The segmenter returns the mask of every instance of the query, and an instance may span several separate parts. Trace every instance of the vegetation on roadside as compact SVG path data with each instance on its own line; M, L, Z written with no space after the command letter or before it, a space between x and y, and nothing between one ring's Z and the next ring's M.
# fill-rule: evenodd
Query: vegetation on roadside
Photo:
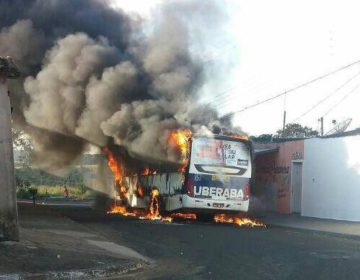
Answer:
M83 175L86 171L75 168L71 169L67 176L62 177L53 175L40 170L26 167L24 168L18 168L15 170L17 191L18 198L29 199L35 194L37 198L56 198L65 197L65 186L68 191L69 198L80 199L89 199L94 196L94 192L85 185Z
M276 140L283 138L307 138L316 137L319 135L318 131L312 129L312 128L295 123L290 123L286 125L284 130L279 130L274 134L262 134L258 136L250 136L250 140L251 140L256 143L260 143L264 144L269 143L276 142Z
M80 161L69 170L65 176L57 176L33 167L34 148L29 137L24 131L16 129L12 129L14 151L17 156L15 163L15 172L17 192L17 197L22 199L45 198L63 198L66 196L65 189L66 188L69 198L78 199L89 199L95 197L95 192L86 186L84 178L89 178L93 177L96 171L96 167L99 159L99 155L87 155L80 159Z
M48 198L65 198L64 190L65 192L65 186L48 186L42 185L44 186L39 186L27 188L17 188L17 197L23 199L32 199L33 189L36 189L36 197L41 199ZM79 186L75 186L67 187L69 194L69 198L82 200L87 199L92 199L94 196L94 191L85 186L81 185Z

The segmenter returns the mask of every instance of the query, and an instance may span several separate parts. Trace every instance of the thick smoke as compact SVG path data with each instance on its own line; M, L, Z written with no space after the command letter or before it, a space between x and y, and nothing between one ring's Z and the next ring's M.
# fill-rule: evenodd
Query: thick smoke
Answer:
M5 27L1 30L0 37L0 53L11 54L16 60L18 65L21 69L22 73L31 73L31 70L39 66L39 63L42 59L44 54L46 43L45 37L43 32L35 29L33 25L31 20L25 19L27 20L19 20L13 25L9 27Z
M99 83L96 77L102 74L104 68L119 60L119 54L116 48L110 46L106 40L95 41L91 39L86 35L82 33L78 33L69 35L62 39L58 40L56 44L46 55L42 70L37 75L35 78L31 77L26 78L24 86L26 93L30 99L29 105L24 112L26 120L33 125L38 127L55 131L67 135L74 135L84 108L92 110L86 106L88 100L92 99L92 88ZM96 93L106 99L105 93L98 88ZM91 124L94 127L100 125L96 122ZM106 77L106 72L102 75ZM116 80L115 75L112 80Z
M84 149L89 142L101 147L115 144L124 148L132 155L172 161L178 161L178 155L167 146L169 131L180 128L190 128L195 132L209 130L214 126L231 125L228 121L224 123L219 120L217 112L207 106L197 104L197 92L204 79L203 65L190 54L190 39L195 36L190 32L199 29L190 27L191 17L197 22L214 21L215 4L209 1L204 5L203 1L179 3L173 1L163 6L149 28L144 31L143 24L139 18L130 17L122 12L109 8L105 1L89 0L21 0L13 1L9 0L0 2L0 54L12 56L23 72L22 86L16 85L17 95L12 96L15 109L15 119L33 138L38 158L45 167L61 167L74 160Z

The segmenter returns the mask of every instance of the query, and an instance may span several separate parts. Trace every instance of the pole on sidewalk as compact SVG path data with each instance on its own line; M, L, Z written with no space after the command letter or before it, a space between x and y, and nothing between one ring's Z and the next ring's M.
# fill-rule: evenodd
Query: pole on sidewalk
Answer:
M9 57L0 57L0 241L5 240L19 241L18 215L17 210L15 182L13 149L11 129L11 108L8 94L7 79L12 78L17 78L19 74L18 70Z
M286 123L286 110L284 110L283 115L283 131L282 129L283 135L285 133Z
M320 119L320 127L321 125L320 130L320 135L323 136L324 136L324 119L322 116Z

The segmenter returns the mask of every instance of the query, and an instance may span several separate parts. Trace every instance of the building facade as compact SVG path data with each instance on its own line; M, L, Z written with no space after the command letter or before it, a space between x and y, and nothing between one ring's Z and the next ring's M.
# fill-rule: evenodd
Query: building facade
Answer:
M285 214L294 213L299 213L304 216L353 221L360 221L360 131L329 137L317 138L290 141L274 144L266 149L258 147L255 160L256 170L254 189L254 196L266 210Z

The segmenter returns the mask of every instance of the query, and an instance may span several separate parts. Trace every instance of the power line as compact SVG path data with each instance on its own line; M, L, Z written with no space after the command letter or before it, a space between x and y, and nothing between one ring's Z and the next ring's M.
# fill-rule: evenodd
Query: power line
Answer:
M339 105L347 98L353 93L360 87L360 83L358 84L341 99L327 111L321 116L324 117L328 114Z
M360 75L360 72L348 79L342 84L329 94L319 101L306 111L302 114L296 118L292 120L292 124L293 123L297 121L312 111L321 104L327 100L344 87L357 77Z
M351 63L347 65L341 67L335 70L322 75L307 82L301 84L293 88L280 93L276 95L266 99L245 107L237 111L226 114L224 117L228 117L233 115L247 110L258 106L265 103L273 100L284 95L297 90L301 88L305 87L313 83L323 79L336 73L351 67L352 66L357 64L360 63L360 59L356 61Z
M231 90L230 93L223 92L223 95L219 95L215 98L205 103L205 104L216 107L225 106L230 103L234 103L234 100L230 97L234 97L234 95L231 91L235 90L238 88L233 88L233 90ZM255 87L253 86L251 87L248 88L250 89L254 89ZM265 83L260 83L263 84ZM245 96L247 96L246 94Z
M229 94L228 93L233 91L236 90L236 87L231 87L233 88L230 88L226 90L225 90L218 94L212 97L212 99L209 99L211 100L206 103L209 104L213 103L217 101L217 99L227 97L225 96L229 96Z
M206 104L211 105L212 103L216 103L217 106L223 102L222 100L229 97L234 96L234 91L239 89L239 87L233 87L218 94L214 95L211 99L206 102ZM243 91L253 90L254 88L259 86L259 82L255 81L252 77L250 80L252 81L250 85L251 86L245 87L247 88ZM262 81L261 83L260 81L260 85L269 84L266 82Z

